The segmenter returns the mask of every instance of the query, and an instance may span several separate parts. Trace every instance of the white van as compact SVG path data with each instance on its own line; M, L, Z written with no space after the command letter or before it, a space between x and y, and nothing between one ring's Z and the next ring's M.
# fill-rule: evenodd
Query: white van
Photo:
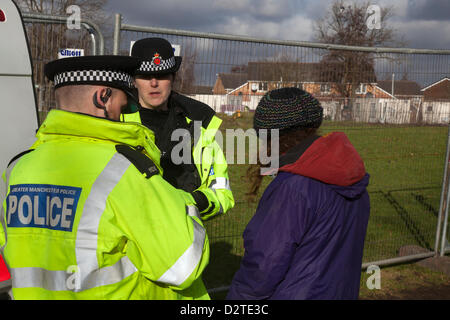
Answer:
M35 140L35 135L39 125L39 119L33 81L31 59L22 18L18 8L11 0L0 0L0 39L4 40L0 48L0 170L2 174L11 159L18 154L28 149ZM5 183L0 178L0 201L3 202L6 191ZM7 290L10 285L10 281L0 282L0 292ZM3 212L0 212L0 218L3 219Z
M37 105L34 90L31 59L26 36L21 16L19 11L15 4L10 0L1 0L0 5L0 39L5 39L4 44L0 48L0 171L3 172L10 160L19 153L28 149L35 139L35 134L39 125Z

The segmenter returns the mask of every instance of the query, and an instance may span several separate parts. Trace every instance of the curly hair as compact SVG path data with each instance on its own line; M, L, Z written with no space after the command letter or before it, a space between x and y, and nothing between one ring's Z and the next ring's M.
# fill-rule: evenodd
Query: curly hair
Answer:
M298 128L279 130L279 155L285 154L288 150L297 145L307 138L317 133L318 128ZM260 160L258 159L256 164L250 165L246 173L246 180L249 185L248 191L245 195L248 202L256 202L256 200L262 181L264 177L261 173L261 168L264 168L265 166L261 164ZM271 157L271 145L267 143L267 155Z

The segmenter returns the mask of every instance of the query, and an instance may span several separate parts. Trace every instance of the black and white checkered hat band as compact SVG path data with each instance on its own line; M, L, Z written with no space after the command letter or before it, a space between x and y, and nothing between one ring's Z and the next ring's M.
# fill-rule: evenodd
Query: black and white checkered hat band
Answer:
M170 69L175 66L176 62L174 57L171 57L171 58L164 60L162 58L160 64L156 64L152 61L143 61L138 71L149 72L160 71L164 71Z
M133 87L131 75L127 73L114 71L100 70L85 70L81 71L70 71L57 74L54 77L54 85L56 86L64 84L67 85L72 83L83 82L108 82L115 83L122 82L122 85L131 88Z

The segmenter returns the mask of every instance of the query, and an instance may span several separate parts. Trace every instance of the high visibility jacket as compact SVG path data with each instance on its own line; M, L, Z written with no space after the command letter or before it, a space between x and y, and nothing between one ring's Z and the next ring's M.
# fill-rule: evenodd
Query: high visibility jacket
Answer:
M215 140L215 136L222 122L222 120L216 116L213 110L205 104L177 93L173 92L168 100L171 107L175 106L180 107L185 115L187 123L192 123L194 128L193 137L192 136L193 145L191 149L192 153L192 158L200 178L201 183L197 190L201 191L206 197L208 201L206 209L201 210L201 219L206 220L217 215L225 213L235 206L234 198L230 186L227 163L225 157L221 148ZM131 114L122 114L122 120L129 122L133 122L142 123L139 111ZM199 130L199 137L196 137L196 130ZM178 128L171 128L174 130Z
M159 173L159 156L152 131L139 124L117 122L85 115L58 110L52 110L40 128L33 149L8 166L3 178L7 181L7 193L1 213L0 247L11 274L14 299L210 299L200 277L209 259L209 246L208 239L191 195L168 184ZM118 146L132 152L126 155Z

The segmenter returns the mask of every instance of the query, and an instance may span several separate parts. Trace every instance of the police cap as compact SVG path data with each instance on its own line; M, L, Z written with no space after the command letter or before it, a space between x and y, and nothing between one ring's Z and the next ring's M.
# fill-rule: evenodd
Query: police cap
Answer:
M118 56L88 56L64 58L52 61L46 64L44 68L44 73L49 80L54 82L54 88L70 85L102 85L119 89L123 91L134 101L135 105L131 105L131 100L125 113L133 112L137 110L138 102L137 93L132 80L132 74L140 65L140 61L134 57L126 56Z
M182 62L182 58L178 56L174 56L174 51L170 42L162 38L144 38L135 42L132 49L131 56L139 58L141 62L140 67L136 70L135 75L162 75L177 72Z

